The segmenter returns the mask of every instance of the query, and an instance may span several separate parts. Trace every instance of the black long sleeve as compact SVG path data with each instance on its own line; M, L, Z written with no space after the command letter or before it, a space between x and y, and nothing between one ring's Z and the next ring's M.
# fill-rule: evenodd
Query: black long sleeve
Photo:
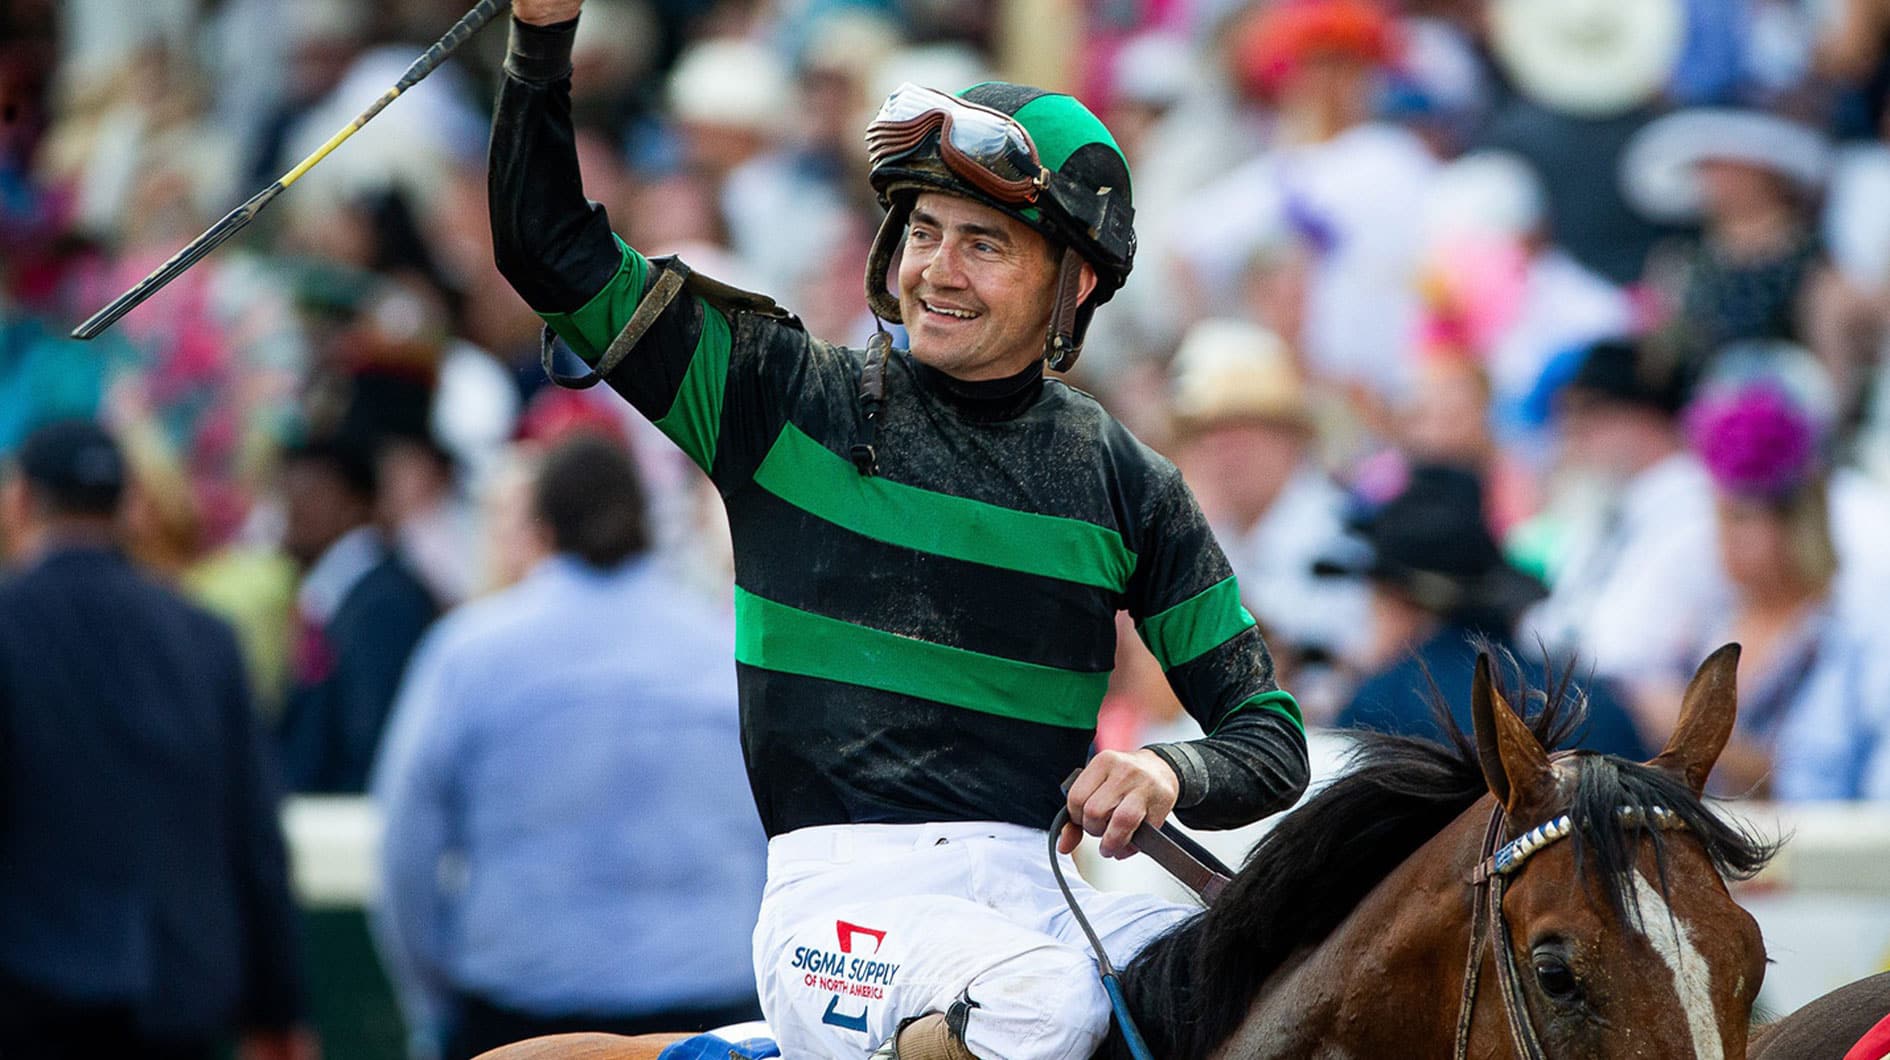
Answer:
M586 199L580 178L570 103L571 49L578 20L544 27L514 21L493 123L489 156L489 207L496 263L503 276L535 311L561 314L579 309L610 281L624 260L603 207Z
M1272 710L1242 710L1227 718L1212 735L1201 740L1152 745L1152 749L1176 771L1182 789L1175 813L1185 825L1207 829L1235 828L1288 808L1302 794L1311 777L1305 737L1289 718Z

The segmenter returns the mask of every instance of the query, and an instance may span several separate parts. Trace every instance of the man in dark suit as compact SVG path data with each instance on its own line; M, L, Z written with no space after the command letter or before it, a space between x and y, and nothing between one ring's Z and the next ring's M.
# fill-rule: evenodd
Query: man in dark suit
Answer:
M292 649L292 674L282 732L285 771L291 791L353 794L364 791L381 735L409 656L439 609L433 597L376 526L378 484L373 450L368 444L343 437L302 444L286 453L282 477L287 519L284 548L303 573L297 596L297 634Z
M114 1056L174 1058L214 1056L239 1031L243 1057L311 1057L315 1047L300 1026L303 1004L276 788L257 728L234 635L226 626L140 573L118 548L115 520L124 486L124 462L112 439L92 423L73 421L44 427L26 440L0 501L22 569L0 587L0 1056L13 1060Z

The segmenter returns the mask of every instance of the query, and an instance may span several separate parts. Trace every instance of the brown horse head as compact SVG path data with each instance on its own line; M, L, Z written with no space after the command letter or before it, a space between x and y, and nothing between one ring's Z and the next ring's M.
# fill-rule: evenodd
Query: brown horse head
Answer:
M1725 853L1715 855L1715 834L1696 834L1690 812L1733 728L1738 647L1728 644L1705 661L1688 687L1679 722L1665 750L1639 770L1589 754L1553 759L1494 685L1487 656L1479 660L1473 698L1478 755L1492 798L1504 808L1506 841L1567 818L1572 830L1567 842L1548 841L1507 876L1500 916L1516 976L1511 997L1497 984L1499 953L1487 946L1479 958L1485 978L1473 1015L1470 1056L1530 1054L1518 1035L1534 1037L1544 1056L1696 1058L1710 1060L1744 1057L1751 1010L1764 974L1765 954L1757 924L1730 896L1724 883ZM1528 1016L1524 1030L1514 1030L1502 1007L1520 1004Z
M1708 658L1688 689L1681 719L1670 743L1651 763L1631 762L1591 753L1552 753L1583 720L1579 697L1529 692L1527 718L1511 708L1488 657L1479 661L1473 687L1473 737L1447 722L1448 742L1360 733L1353 768L1287 817L1265 838L1215 906L1150 946L1123 971L1123 984L1143 1033L1158 1057L1428 1056L1595 1058L1730 1058L1743 1056L1751 1007L1763 974L1764 952L1754 921L1731 900L1724 881L1756 873L1775 848L1713 815L1699 794L1733 726L1736 647ZM1113 1034L1101 1056L1127 1057Z

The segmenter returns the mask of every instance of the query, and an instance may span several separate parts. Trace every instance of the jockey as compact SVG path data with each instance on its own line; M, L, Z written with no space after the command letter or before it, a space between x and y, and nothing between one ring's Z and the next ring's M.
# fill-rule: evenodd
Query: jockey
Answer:
M1091 1056L1111 1019L1094 962L1050 875L1044 828L1065 805L1075 823L1058 840L1065 861L1084 831L1100 837L1104 856L1126 857L1134 828L1176 814L1191 826L1236 827L1291 805L1308 780L1305 733L1219 548L1175 467L1141 444L1087 395L1045 375L1075 363L1089 317L1127 278L1134 251L1128 168L1107 129L1072 97L992 82L955 96L906 85L889 98L867 133L873 185L888 211L866 274L868 303L880 318L905 324L910 349L894 351L884 330L863 352L817 341L771 302L642 255L613 236L606 215L582 196L570 117L570 48L582 0L518 0L493 131L489 191L497 261L506 278L592 371L577 383L607 382L683 449L716 485L726 504L736 555L737 666L746 772L770 841L768 882L752 951L763 1009L786 1057L1059 1060ZM1087 758L1124 608L1208 738ZM1125 959L1189 911L1149 896L1101 894L1072 882L1110 953ZM1059 782L1084 767L1066 797Z

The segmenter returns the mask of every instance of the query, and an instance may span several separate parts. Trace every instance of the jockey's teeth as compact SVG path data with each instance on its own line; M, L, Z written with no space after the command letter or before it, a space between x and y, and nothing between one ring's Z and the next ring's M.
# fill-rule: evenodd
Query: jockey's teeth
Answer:
M936 306L928 302L925 306L929 311L958 319L974 319L978 314L967 310L949 309Z

